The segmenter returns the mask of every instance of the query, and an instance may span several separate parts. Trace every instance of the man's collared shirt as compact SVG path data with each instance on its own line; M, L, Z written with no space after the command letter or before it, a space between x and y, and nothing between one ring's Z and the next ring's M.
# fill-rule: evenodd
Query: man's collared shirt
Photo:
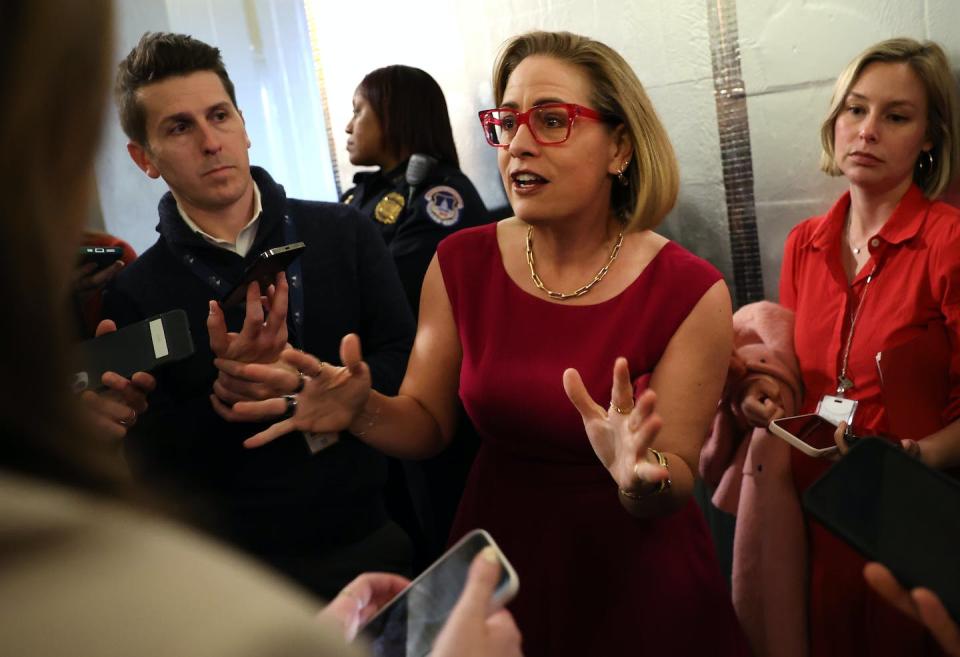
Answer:
M177 201L177 209L181 217L190 229L201 236L209 243L219 248L236 253L242 257L247 255L255 240L262 210L261 195L257 184L252 181L254 192L254 206L251 220L240 230L235 243L212 236L201 229L186 213Z

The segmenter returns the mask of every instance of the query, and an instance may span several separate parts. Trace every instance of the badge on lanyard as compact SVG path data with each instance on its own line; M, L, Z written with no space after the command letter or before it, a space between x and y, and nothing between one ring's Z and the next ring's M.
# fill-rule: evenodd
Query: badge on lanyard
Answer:
M335 444L339 441L339 434L335 432L316 433L310 432L304 432L303 434L308 448L313 455Z
M816 414L837 426L842 422L846 423L848 427L853 426L853 420L856 410L858 404L857 400L848 399L843 397L828 395L824 395L818 404Z

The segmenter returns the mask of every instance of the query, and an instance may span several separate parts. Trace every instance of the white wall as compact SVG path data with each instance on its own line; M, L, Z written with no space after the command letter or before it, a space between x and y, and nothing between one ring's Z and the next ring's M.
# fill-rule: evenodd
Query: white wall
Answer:
M833 179L819 171L819 128L827 110L835 78L851 59L874 42L897 36L936 40L945 48L955 68L960 61L960 2L954 0L835 0L812 3L801 0L753 0L737 3L743 71L748 96L759 235L766 293L769 298L776 298L783 241L792 226L805 218L825 211L845 187L843 178Z

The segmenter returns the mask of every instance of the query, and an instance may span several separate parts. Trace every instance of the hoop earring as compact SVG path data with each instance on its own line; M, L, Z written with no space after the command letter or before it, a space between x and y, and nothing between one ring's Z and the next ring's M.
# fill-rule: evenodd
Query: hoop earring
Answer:
M918 162L918 167L920 171L928 174L933 171L934 163L934 159L931 151L923 151L927 158L926 163L922 158Z
M630 163L629 160L623 163L618 171L616 175L618 181L622 186L627 187L629 186L629 182L628 178L624 174L624 172Z

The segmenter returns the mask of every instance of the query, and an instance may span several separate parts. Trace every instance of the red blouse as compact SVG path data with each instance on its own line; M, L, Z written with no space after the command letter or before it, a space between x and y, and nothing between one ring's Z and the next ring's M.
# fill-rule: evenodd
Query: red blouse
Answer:
M948 205L928 201L917 186L911 186L879 233L867 244L871 258L849 284L841 262L842 234L851 197L847 193L824 215L798 224L787 239L780 283L780 303L796 312L794 340L805 390L802 412L813 412L822 394L834 394L853 315L862 301L851 344L846 376L855 383L845 396L860 401L853 424L859 434L878 434L893 438L892 424L900 427L898 437L922 438L960 416L960 211ZM809 524L809 600L810 656L894 657L938 654L923 627L909 619L872 592L861 576L865 559L815 521ZM831 461L807 457L798 450L791 450L791 466L796 489L803 492L829 465ZM914 402L900 403L906 394L891 394L894 388L913 396ZM888 406L884 404L884 384L887 388Z
M845 396L860 401L853 424L859 433L891 434L881 386L882 354L897 346L921 339L930 331L944 336L940 358L948 396L939 424L945 425L960 417L960 209L926 199L917 185L911 186L879 233L867 243L871 258L849 284L841 262L841 239L850 202L849 193L844 194L824 216L811 218L795 227L787 238L780 282L780 303L796 312L795 346L805 388L802 413L813 412L822 395L835 393L852 317L865 293L851 344L847 373L855 386ZM915 376L916 370L897 373Z

